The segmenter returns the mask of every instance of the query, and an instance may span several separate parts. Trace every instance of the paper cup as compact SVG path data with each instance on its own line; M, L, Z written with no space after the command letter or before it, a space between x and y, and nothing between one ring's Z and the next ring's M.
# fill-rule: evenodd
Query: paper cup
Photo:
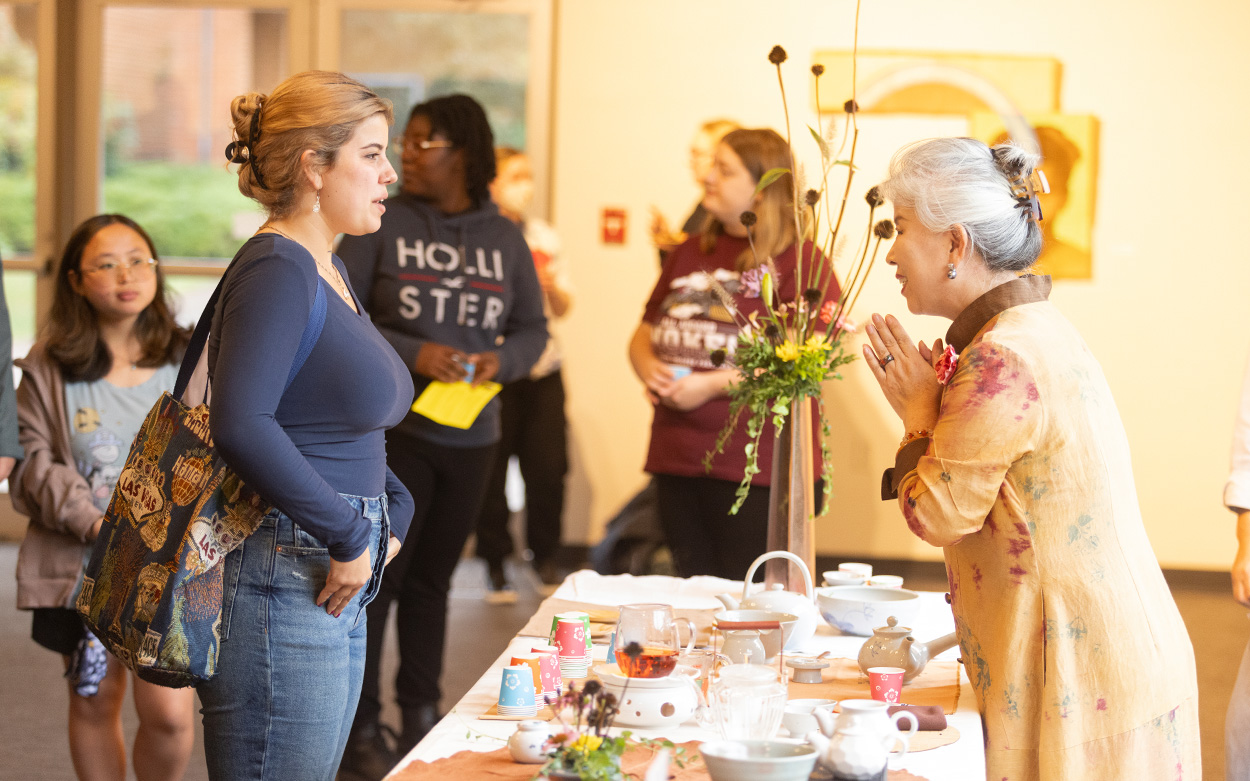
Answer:
M581 620L574 618L557 619L557 624L554 634L554 640L552 644L557 647L562 661L566 658L578 658L584 665L587 649L586 639L587 635L586 626Z
M527 709L531 714L537 711L536 696L532 669L526 664L504 666L498 703L500 715L518 715Z
M560 621L566 619L577 619L581 621L583 625L586 638L590 637L589 614L582 611L566 611L554 615L550 632L550 635L554 640L554 636Z
M902 668L892 667L872 667L867 670L869 677L871 695L872 699L892 704L899 703L904 676L906 671Z
M547 691L543 685L541 671L541 667L542 655L535 653L521 654L511 657L510 665L514 666L521 665L525 665L532 670L534 686L537 700L543 692Z

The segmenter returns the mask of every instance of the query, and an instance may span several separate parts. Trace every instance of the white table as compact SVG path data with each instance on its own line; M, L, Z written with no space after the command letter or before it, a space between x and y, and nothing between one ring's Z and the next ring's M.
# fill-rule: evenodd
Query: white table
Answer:
M412 760L432 761L465 750L490 751L504 746L508 737L516 730L516 722L479 720L477 716L485 712L497 699L503 667L514 654L527 652L535 638L518 636L461 700L396 767L402 767ZM554 594L555 598L612 606L641 602L660 602L687 609L718 608L716 593L741 595L743 583L708 577L684 579L660 576L601 576L587 569L570 575ZM961 738L951 745L890 760L892 769L907 769L932 781L963 781L986 777L980 718L969 682L961 666L961 689L957 712L948 716L948 723L959 730ZM924 606L914 628L920 640L929 640L953 631L953 618L941 592L920 592ZM796 652L817 654L829 649L835 657L855 658L865 638L843 635L822 622L813 640ZM714 736L691 721L677 728L660 731L633 728L634 733L648 738L667 738L675 742L710 739ZM958 646L936 657L953 660L959 656ZM603 660L607 649L601 644L594 647L596 660Z

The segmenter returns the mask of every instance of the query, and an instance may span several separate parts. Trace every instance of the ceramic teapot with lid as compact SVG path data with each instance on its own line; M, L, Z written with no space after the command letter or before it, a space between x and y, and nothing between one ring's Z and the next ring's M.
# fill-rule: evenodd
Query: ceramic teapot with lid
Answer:
M716 597L729 610L745 609L760 610L792 614L798 617L798 622L785 644L785 649L792 650L811 640L815 633L819 620L819 611L815 601L815 592L810 572L805 563L800 557L786 551L772 551L759 556L751 565L746 575L741 602L728 594L721 594ZM773 558L784 558L795 564L803 574L806 594L802 595L785 590L781 584L775 584L773 588L751 595L750 591L754 574L761 564Z
M897 744L900 748L900 758L907 753L910 737L914 735L918 727L917 721L904 712L889 715L887 704L879 701L854 699L840 701L841 712L836 718L828 711L817 709L812 712L821 729L810 733L805 738L819 751L821 764L833 773L835 779L885 778L890 752ZM909 728L906 732L899 730L898 723L900 719L908 719Z
M915 641L911 628L897 625L897 618L889 615L886 626L875 628L872 637L865 641L858 656L859 666L866 676L868 668L881 666L896 667L905 669L904 682L909 682L921 673L930 659L957 644L957 635L952 633L925 643Z

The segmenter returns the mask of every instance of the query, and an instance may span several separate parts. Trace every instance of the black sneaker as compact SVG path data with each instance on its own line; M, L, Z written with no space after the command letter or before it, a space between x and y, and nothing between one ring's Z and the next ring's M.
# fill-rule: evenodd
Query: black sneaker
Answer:
M488 590L485 598L486 604L497 605L509 605L518 603L518 595L515 588L508 582L503 569L502 565L490 565L488 575L489 579Z
M393 731L388 727L375 722L353 727L346 746L338 777L342 781L381 781L398 763L401 757L391 747L386 738L386 733L390 733L393 739Z
M407 755L416 744L420 742L441 719L436 704L427 704L402 708L402 715L403 729L397 740L397 746L400 759Z

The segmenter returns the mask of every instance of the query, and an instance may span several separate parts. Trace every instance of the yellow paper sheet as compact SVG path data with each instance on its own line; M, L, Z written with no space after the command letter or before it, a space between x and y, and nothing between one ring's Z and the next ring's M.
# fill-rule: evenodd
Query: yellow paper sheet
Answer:
M500 384L492 382L482 383L475 387L465 382L445 383L433 380L412 405L411 410L440 424L461 429L469 429L485 405L503 388Z

